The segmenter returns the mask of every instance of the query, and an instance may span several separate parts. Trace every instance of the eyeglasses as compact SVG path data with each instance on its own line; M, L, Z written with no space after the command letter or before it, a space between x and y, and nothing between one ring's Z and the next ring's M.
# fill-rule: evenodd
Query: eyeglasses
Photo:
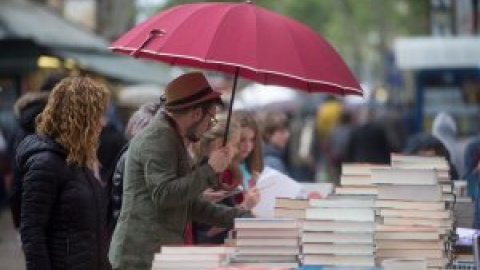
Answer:
M212 127L218 124L218 120L216 119L215 115L213 115L207 110L205 111L206 113L210 118L210 123L211 127Z

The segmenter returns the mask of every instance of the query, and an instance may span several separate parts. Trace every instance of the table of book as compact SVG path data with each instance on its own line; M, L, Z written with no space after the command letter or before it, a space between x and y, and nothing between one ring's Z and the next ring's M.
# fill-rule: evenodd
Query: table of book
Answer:
M257 267L264 269L332 270L377 270L382 268L374 267L385 260L400 259L424 259L429 269L473 269L465 268L445 267L453 262L456 223L453 211L457 198L454 185L449 176L449 167L445 158L410 156L391 154L392 164L386 165L358 164L343 164L340 185L325 199L309 199L277 198L274 205L275 219L236 219L235 224L235 256L228 266L219 266L212 269L247 269ZM270 264L278 263L278 266L260 265L261 263ZM300 256L301 262L305 266L298 268ZM347 265L364 265L364 267L353 267ZM330 265L324 267L313 265ZM284 261L283 257L291 258Z

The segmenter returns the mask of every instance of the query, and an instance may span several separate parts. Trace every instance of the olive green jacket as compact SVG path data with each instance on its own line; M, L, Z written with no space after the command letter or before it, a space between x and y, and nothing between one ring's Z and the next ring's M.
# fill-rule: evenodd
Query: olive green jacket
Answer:
M233 226L233 221L235 217L251 215L248 212L211 203L200 196L206 188L215 186L217 182L216 174L208 164L191 169L191 160L181 138L171 122L164 114L160 113L142 132L132 139L127 155L123 192L123 199L121 213L110 244L109 259L114 269L131 270L150 270L155 251L159 252L161 245L183 244L186 224L191 220L229 228Z

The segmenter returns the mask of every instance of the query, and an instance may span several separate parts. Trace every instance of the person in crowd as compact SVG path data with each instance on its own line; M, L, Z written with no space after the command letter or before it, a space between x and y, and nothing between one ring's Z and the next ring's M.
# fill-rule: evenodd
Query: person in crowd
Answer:
M408 138L410 134L409 130L408 125L405 121L403 109L400 105L391 102L387 102L384 107L378 108L379 114L378 118L380 123L384 126L387 133L387 137L390 144L392 152L400 152L406 147L406 143Z
M6 203L7 199L6 184L5 177L10 167L7 160L6 153L7 151L6 140L3 134L1 126L0 127L0 211L3 210L3 207Z
M340 184L341 165L345 159L346 153L346 147L350 137L353 127L353 121L351 113L347 111L343 111L340 117L339 123L332 131L327 140L326 148L326 157L330 166L329 166L331 170L329 174L331 181L337 185Z
M239 144L238 155L242 177L242 186L246 192L255 185L260 173L263 171L264 166L263 159L262 138L261 131L253 113L248 111L236 111L233 115L234 119L240 124L242 130Z
M403 152L410 155L431 156L437 156L444 157L447 161L449 165L450 178L454 180L458 179L458 174L454 166L451 162L449 153L447 149L439 139L430 134L421 133L411 137L407 140L407 144Z
M100 137L99 147L98 148L97 153L100 164L99 173L100 178L104 184L108 183L110 179L109 179L116 167L116 159L120 152L127 142L123 134L116 129L113 125L113 123L109 121L107 117L104 116L104 123Z
M161 246L184 244L187 224L191 220L231 229L235 217L252 217L251 212L243 209L227 207L210 202L201 196L206 189L218 186L217 174L223 172L231 162L233 154L229 147L222 147L212 152L206 161L194 167L187 150L188 143L198 142L204 133L211 128L215 120L216 106L221 101L219 92L213 91L202 72L189 72L178 77L167 85L162 100L164 108L143 131L131 140L128 152L125 171L123 200L119 220L115 229L109 251L109 256L113 269L123 269L147 270L151 268L155 252L159 252Z
M328 95L323 103L318 107L316 117L316 126L319 138L323 145L326 141L326 140L331 132L335 127L337 125L343 110L343 107L340 101L333 95Z
M315 178L321 181L331 181L329 178L329 173L331 170L331 166L327 155L328 139L331 133L338 124L343 109L343 105L338 98L333 95L327 95L322 103L317 107L316 116L316 140L317 144L315 146L317 147L316 152L316 174Z
M478 191L480 183L480 165L479 167L480 159L480 137L475 137L467 144L464 157L465 163L465 172L463 177L467 182L467 191L469 196L473 198L478 197Z
M35 121L37 115L41 113L46 105L48 100L49 92L28 92L19 98L14 105L14 115L18 121L19 125L15 133L15 141L11 142L13 150L14 154L21 141L27 136L35 133L36 126ZM12 193L10 199L10 204L14 226L18 230L20 227L20 215L22 190L21 186L22 184L19 169L13 162L13 178L11 184Z
M285 152L290 134L289 128L288 123L289 125L288 119L285 113L276 111L271 111L266 113L263 119L262 132L264 142L263 147L264 165L272 168L288 175L288 169L285 160Z
M247 193L243 193L241 200L237 200L230 194L235 194L242 181L242 174L238 162L238 158L234 158L226 170L218 176L220 185L217 189L208 188L202 195L207 199L213 202L217 202L228 206L251 210L257 204L260 195L258 189L253 186ZM224 134L226 130L226 119L220 119L216 125L206 132L199 142L195 144L194 150L197 160L200 161L202 156L210 153L214 150L218 149L222 146ZM213 227L206 224L199 223L195 223L193 232L196 244L223 244L228 234L228 230L223 228ZM235 121L231 121L226 146L230 148L233 153L237 153L241 135L241 126Z
M19 168L22 185L22 196L20 230L22 244L25 255L27 270L40 269L73 269L98 270L107 268L106 245L103 240L106 208L101 197L102 191L100 183L93 175L93 170L98 164L96 150L102 126L102 116L108 104L109 92L104 86L87 77L68 77L60 81L51 93L44 109L38 116L36 122L36 134L29 135L18 146L16 160Z
M480 229L480 197L478 193L479 192L480 178L480 137L475 137L467 144L464 158L465 162L465 173L463 177L467 182L467 190L468 194L473 200L475 205L474 222L474 229Z
M129 143L127 143L120 151L116 159L116 164L115 169L112 175L108 177L112 181L111 185L109 217L108 222L109 231L113 233L119 217L122 203L123 189L123 184L125 169L125 164ZM156 101L144 104L136 111L132 114L128 121L125 132L125 136L129 141L143 130L151 121L161 107L161 103Z
M308 110L292 112L289 123L290 131L291 132L286 154L288 162L290 176L300 182L315 182L315 178L317 162L319 160L320 148L317 143L319 143L316 129L315 128L315 117L307 111Z
M448 150L450 157L450 159L460 176L464 174L462 150L458 141L458 135L457 126L455 121L451 115L445 112L439 112L435 117L433 121L432 128L432 134L443 143Z
M371 163L378 164L390 164L390 155L392 147L388 139L386 130L384 126L377 122L377 119L375 119L374 112L365 107L360 110L358 119L359 125L354 127L347 142L345 160L347 162Z
M22 183L18 166L15 165L14 159L18 146L23 139L27 136L35 133L36 127L36 117L42 112L46 105L48 100L49 94L57 83L58 83L68 75L64 73L53 73L46 77L39 89L39 91L25 93L14 103L14 114L18 122L18 125L15 131L15 134L9 144L9 153L12 158L12 173L10 205L14 226L17 230L20 228L20 224L22 189Z

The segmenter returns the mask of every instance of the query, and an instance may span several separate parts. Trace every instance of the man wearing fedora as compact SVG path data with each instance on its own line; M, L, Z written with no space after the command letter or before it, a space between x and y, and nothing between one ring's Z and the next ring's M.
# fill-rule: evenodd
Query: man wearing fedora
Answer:
M235 217L252 216L249 211L227 207L211 203L201 197L203 191L218 184L216 174L225 170L234 156L226 147L213 152L206 163L194 167L187 151L187 145L198 140L215 122L216 105L221 104L220 93L213 91L203 74L199 72L192 72L180 76L168 84L165 90L164 108L141 133L132 139L127 155L124 184L123 203L119 219L110 245L109 256L113 269L130 270L150 270L155 253L160 251L162 245L180 245L184 243L186 227L190 220L222 227L232 227Z

